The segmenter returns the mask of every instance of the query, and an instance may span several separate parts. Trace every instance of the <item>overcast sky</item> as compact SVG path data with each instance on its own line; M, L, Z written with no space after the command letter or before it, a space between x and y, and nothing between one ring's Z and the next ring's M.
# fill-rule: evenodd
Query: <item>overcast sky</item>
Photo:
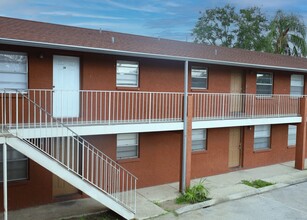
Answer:
M0 15L3 16L27 19L46 22L98 29L142 35L188 41L192 41L191 31L200 15L199 12L211 8L219 6L223 6L228 3L234 5L237 9L252 6L256 6L261 7L263 12L272 17L278 8L286 12L298 14L304 19L305 24L307 24L307 4L306 0L189 0L191 1L178 0L88 0L0 0Z

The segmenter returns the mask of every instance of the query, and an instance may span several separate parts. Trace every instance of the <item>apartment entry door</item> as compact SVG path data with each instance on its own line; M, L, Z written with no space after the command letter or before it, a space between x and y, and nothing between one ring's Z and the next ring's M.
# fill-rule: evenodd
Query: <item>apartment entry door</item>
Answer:
M243 91L243 76L242 72L238 71L234 71L232 72L231 73L231 78L230 89L230 93L235 94L230 97L230 112L233 113L241 113L243 110L244 96L241 95Z
M61 56L55 55L53 58L53 117L59 118L60 117L79 117L79 103L80 97L79 99L80 77L80 66L78 57L65 56Z
M230 130L229 135L229 157L228 164L229 168L233 168L240 167L241 163L241 159L242 151L241 152L242 147L241 129L240 127L234 127L229 129Z
M79 159L80 153L77 152L79 149L76 143L69 142L72 140L63 137L61 138L54 138L52 141L53 144L52 149L54 157L58 160L65 164L71 164L69 165L73 167L73 169L77 169L78 163L77 161L80 161L80 157ZM53 174L53 197L58 197L70 195L79 193L79 190L73 186L57 176Z
M79 192L79 190L68 183L57 176L53 174L53 197L58 197L71 195L80 193Z

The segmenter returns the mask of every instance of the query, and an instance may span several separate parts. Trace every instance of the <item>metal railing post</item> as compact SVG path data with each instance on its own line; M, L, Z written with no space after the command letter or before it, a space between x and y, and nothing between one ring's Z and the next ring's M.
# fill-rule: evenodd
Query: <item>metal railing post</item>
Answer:
M3 177L3 196L4 212L4 220L7 220L8 218L8 207L7 184L7 145L5 140L5 143L3 145Z
M109 92L108 108L108 123L110 126L110 122L111 118L110 119L111 115L111 92Z
M151 105L152 97L152 93L149 93L149 105L148 112L149 110L148 117L148 122L151 123Z
M84 175L85 177L84 172L84 164L85 166L84 161L84 156L85 158L84 154L85 152L84 145L84 141L83 139L82 146L82 156L81 154L82 158L82 162L81 166L82 170L82 178L84 181Z
M16 110L15 108L16 114L16 120L15 118L16 122L16 135L18 132L18 123L19 125L18 120L19 120L18 117L18 111L19 113L18 104L18 91L16 91L16 96L15 94L16 100L16 108L15 106Z

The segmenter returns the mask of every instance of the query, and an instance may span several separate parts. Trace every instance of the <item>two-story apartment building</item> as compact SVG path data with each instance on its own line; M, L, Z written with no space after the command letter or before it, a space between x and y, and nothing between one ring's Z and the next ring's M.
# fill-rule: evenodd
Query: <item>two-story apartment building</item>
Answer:
M305 105L307 62L305 58L300 58L212 46L96 30L0 17L0 86L1 162L4 168L0 172L4 193L0 192L4 209L17 209L49 203L61 200L90 196L127 218L132 218L136 210L135 189L143 187L179 181L184 189L190 179L228 172L237 169L249 168L278 163L296 159L298 169L305 157L306 125L304 117Z

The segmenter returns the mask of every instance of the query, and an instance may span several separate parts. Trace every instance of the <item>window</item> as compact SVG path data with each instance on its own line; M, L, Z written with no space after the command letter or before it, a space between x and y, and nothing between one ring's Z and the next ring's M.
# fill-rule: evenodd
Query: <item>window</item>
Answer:
M122 61L117 61L116 78L116 86L131 87L138 87L138 80L139 70L139 66L138 62Z
M265 149L269 149L270 147L270 140L271 126L269 125L256 125L254 131L254 150Z
M28 158L11 147L7 145L7 175L8 181L20 180L27 179L28 177ZM3 168L2 170L3 162L3 147L4 146L0 145L0 168L1 166L0 173L0 180L2 183L3 179Z
M195 151L206 150L206 129L199 129L195 130L192 130L192 151Z
M28 83L28 66L27 55L24 53L18 53L12 52L0 51L0 89L27 89Z
M302 96L304 93L304 75L299 75L293 74L292 76L291 74L290 91L290 95L293 96Z
M295 146L296 144L296 140L297 126L293 125L289 125L288 128L288 146Z
M201 89L207 89L207 79L208 75L207 72L208 72L206 68L192 67L191 73L192 77L192 88Z
M132 133L134 134L118 134L117 137L117 159L138 158L138 134Z
M257 73L256 88L256 94L261 95L267 96L271 96L273 91L273 74L271 73Z

